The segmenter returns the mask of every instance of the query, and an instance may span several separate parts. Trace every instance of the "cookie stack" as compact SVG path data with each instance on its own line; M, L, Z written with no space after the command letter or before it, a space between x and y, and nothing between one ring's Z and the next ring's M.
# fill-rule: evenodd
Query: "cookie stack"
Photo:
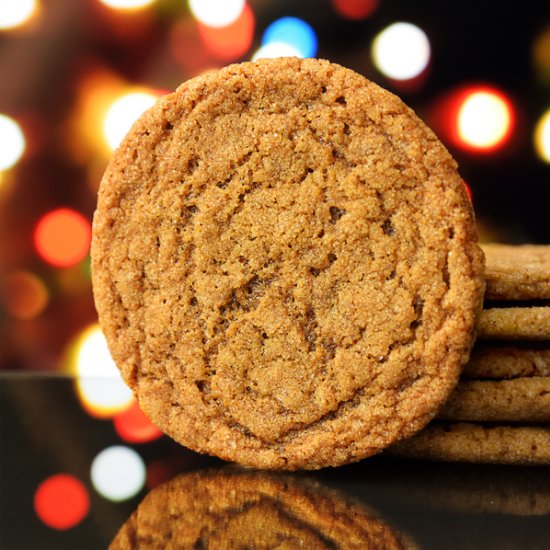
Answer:
M392 451L399 455L440 460L499 463L550 464L550 308L546 300L550 299L550 246L532 245L515 246L491 244L483 247L487 258L485 303L478 327L478 338L469 362L464 369L460 383L440 412L437 420L416 436L397 445Z

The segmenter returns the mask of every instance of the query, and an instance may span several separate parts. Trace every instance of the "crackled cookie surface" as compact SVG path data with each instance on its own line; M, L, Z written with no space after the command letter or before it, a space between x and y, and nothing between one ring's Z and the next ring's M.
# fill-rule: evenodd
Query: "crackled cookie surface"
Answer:
M100 321L115 360L152 421L176 440L190 448L256 467L298 469L337 465L369 456L426 425L451 391L471 346L483 290L482 253L478 247L472 211L453 160L429 129L396 97L349 70L322 60L279 59L234 65L186 82L174 93L164 97L137 122L115 154L102 181L94 224L92 252L94 293Z

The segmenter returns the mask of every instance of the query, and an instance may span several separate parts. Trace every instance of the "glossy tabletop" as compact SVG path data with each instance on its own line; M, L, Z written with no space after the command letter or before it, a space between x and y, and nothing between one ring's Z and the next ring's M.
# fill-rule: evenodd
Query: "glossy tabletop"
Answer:
M150 548L163 547L168 543L180 548L326 548L515 549L550 549L550 468L431 463L393 460L379 456L345 467L314 472L274 473L240 470L221 461L196 454L155 433L154 428L130 422L126 427L120 415L91 413L79 400L76 379L51 375L2 373L0 379L0 549L105 549L115 540L120 549L147 542Z

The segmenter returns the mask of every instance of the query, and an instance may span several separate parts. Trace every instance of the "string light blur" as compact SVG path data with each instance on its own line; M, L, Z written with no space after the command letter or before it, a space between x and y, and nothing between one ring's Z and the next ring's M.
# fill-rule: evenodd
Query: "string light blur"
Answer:
M379 0L332 0L333 7L338 14L346 19L355 20L360 20L368 18L377 8L379 4Z
M26 142L24 134L19 124L12 118L4 114L0 114L0 143L3 145L0 149L0 171L9 169L16 165L21 158L26 148Z
M42 522L49 527L58 530L66 530L76 526L86 517L90 508L90 502L87 489L81 481L72 475L60 473L50 476L39 485L34 496L34 505L35 513Z
M540 159L550 164L550 108L539 119L535 127L534 138L535 149Z
M38 4L37 0L2 0L0 3L0 30L9 30L21 26L32 18L38 10Z
M464 146L483 151L492 150L501 146L506 142L510 135L512 126L513 114L511 103L505 95L494 89L488 88L484 89L475 89L466 94L458 110L457 119L457 127L458 137Z
M188 4L191 12L196 19L203 24L212 27L225 27L235 22L241 14L245 6L245 0L189 0Z
M316 56L318 45L317 36L311 25L299 18L287 16L279 19L271 23L266 29L263 34L261 43L263 47L272 44L287 44L293 48L298 52L298 57L307 58Z
M108 447L99 453L93 460L90 473L93 486L98 493L107 499L116 502L127 500L136 495L145 486L146 472L145 465L139 454L129 447L120 445Z
M69 370L76 375L76 387L78 396L83 406L91 416L101 418L108 418L125 409L131 404L133 396L131 391L122 380L120 373L110 354L105 338L98 324L93 324L81 333L74 344L74 348L71 352Z
M417 26L406 22L397 22L387 27L378 34L373 41L371 51L372 58L376 67L383 75L396 80L410 80L420 75L426 68L430 60L431 50L429 40L425 32Z
M225 61L230 61L235 60L245 55L250 48L253 40L255 23L253 10L246 4L238 18L226 26L222 27L215 27L209 26L199 23L199 33L203 42L211 53L218 58Z
M64 268L76 265L86 257L89 251L91 236L91 224L83 215L76 211L68 208L59 208L45 214L37 223L34 233L34 241L36 250L43 260L55 267Z
M127 11L131 11L143 9L152 5L157 0L99 0L99 2L110 8L117 10Z
M124 94L115 100L109 107L104 120L103 130L106 141L111 150L115 150L134 123L141 115L155 103L157 96L151 92L137 91Z

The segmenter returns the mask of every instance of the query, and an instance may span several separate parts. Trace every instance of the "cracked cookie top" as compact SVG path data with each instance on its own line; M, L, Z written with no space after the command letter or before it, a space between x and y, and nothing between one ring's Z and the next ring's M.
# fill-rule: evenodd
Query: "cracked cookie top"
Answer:
M94 293L100 321L114 358L145 412L174 439L193 449L252 466L271 468L317 468L361 459L422 428L434 415L454 386L471 347L475 322L482 300L482 254L477 244L473 213L454 161L429 129L398 98L349 70L322 60L280 59L233 65L188 81L155 104L133 127L114 156L101 183L93 233L92 258Z

